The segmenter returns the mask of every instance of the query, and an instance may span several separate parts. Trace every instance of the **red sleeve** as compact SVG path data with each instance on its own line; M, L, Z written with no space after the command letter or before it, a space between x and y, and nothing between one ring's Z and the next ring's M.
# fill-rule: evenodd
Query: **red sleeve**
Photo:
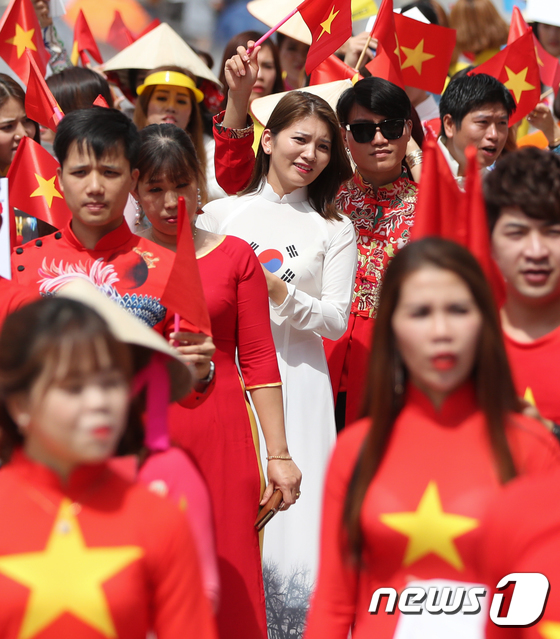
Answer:
M517 470L520 475L533 475L560 469L560 445L550 431L539 421L520 414L512 414L510 423L508 426L507 435Z
M182 450L172 447L166 451L150 455L139 470L138 479L153 492L165 494L177 504L189 521L198 552L205 592L216 608L219 600L219 580L214 535L214 527L210 495L202 477L191 459Z
M322 518L319 574L316 589L312 598L310 610L307 620L305 639L347 639L349 631L354 621L356 601L358 593L358 572L350 566L344 548L344 535L342 525L342 516L347 489L361 444L369 426L369 420L363 420L347 428L338 439L327 473L323 503Z
M220 125L226 112L222 112L214 117L213 133L215 142L215 154L214 158L216 178L219 185L225 190L228 195L233 195L244 189L249 182L255 161L255 157L252 147L254 139L254 134L235 136L235 130L225 129Z
M10 280L0 277L0 327L1 327L7 315L27 304L39 298L38 292L32 288L22 285Z
M271 330L267 283L261 265L250 246L242 240L236 240L239 267L242 275L238 281L237 302L238 309L237 318L237 340L239 361L244 382L247 389L281 384L275 347Z
M151 536L150 542L152 547L150 573L152 577L153 599L153 626L158 639L176 639L180 637L195 637L199 639L217 639L217 634L208 599L206 598L202 584L197 551L190 529L183 515L173 505L164 502L160 505L170 507L153 509L145 515L153 518L161 534Z

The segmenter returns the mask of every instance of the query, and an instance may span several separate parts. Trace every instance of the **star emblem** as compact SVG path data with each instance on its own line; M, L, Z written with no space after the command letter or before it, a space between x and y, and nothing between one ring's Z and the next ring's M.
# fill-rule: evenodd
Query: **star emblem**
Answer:
M524 400L528 402L533 406L536 406L536 402L531 387L527 387L524 394Z
M320 23L322 30L317 38L317 42L321 37L326 31L330 36L331 32L331 28L333 20L335 19L339 12L339 11L334 12L335 8L334 4L328 17L324 22Z
M52 202L55 197L63 199L61 193L56 188L54 184L56 176L53 176L51 179L47 180L40 175L35 173L38 185L38 187L29 197L37 197L44 196L48 206L52 207Z
M528 72L528 67L526 67L518 73L516 73L506 66L505 69L508 76L508 80L504 84L514 95L516 103L518 104L524 91L532 90L536 88L534 85L532 85L525 80Z
M544 66L544 62L540 58L538 49L535 45L535 55L539 66Z
M542 623L538 624L537 628L539 633L544 639L560 639L560 623L551 621L543 621Z
M395 31L395 34L396 48L394 52L396 55L399 61L400 64L401 62L401 58L400 47L397 34Z
M422 39L414 49L403 46L399 47L406 56L406 60L402 63L401 68L403 70L412 66L420 76L422 73L422 67L423 63L435 57L435 55L424 52L424 39Z
M72 510L72 503L67 499L63 499L45 548L41 551L0 556L0 572L15 581L29 588L30 592L18 639L30 639L40 633L64 613L70 613L108 638L116 638L117 634L102 584L143 555L143 549L137 546L91 547L86 546L79 524Z
M453 540L475 528L479 525L478 519L444 512L436 482L430 481L421 498L416 511L399 513L384 514L380 515L380 520L387 526L409 538L402 565L408 566L431 553L436 555L458 570L462 570L464 565Z
M23 54L26 48L27 48L33 51L38 51L32 39L33 38L35 29L25 30L18 24L16 22L16 31L13 38L6 40L6 42L17 47L17 57L20 58Z

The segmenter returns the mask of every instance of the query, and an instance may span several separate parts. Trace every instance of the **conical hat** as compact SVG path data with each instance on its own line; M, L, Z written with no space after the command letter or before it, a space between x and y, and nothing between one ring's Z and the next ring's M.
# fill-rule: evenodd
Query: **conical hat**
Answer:
M177 66L187 70L197 77L207 79L221 87L221 84L218 79L199 57L173 29L167 23L162 23L123 50L106 63L103 68L104 71L116 71L126 69L153 69L163 66Z
M560 3L556 0L527 0L527 4L524 13L525 19L530 22L537 22L560 27Z
M269 27L273 27L284 18L301 3L301 0L283 0L279 2L278 0L253 0L247 3L247 9L249 13ZM312 43L312 36L299 11L277 30L281 33L309 45Z
M57 297L64 297L80 302L96 311L107 323L112 334L118 341L166 355L171 387L171 400L181 399L190 389L193 380L190 372L180 359L176 350L171 347L161 335L121 307L89 282L75 277L57 290Z
M351 80L345 79L324 84L320 84L302 88L296 91L307 92L318 96L322 98L336 111L337 102L344 91L353 86ZM253 115L263 126L266 126L268 119L279 102L284 96L292 91L274 94L253 100L250 107Z

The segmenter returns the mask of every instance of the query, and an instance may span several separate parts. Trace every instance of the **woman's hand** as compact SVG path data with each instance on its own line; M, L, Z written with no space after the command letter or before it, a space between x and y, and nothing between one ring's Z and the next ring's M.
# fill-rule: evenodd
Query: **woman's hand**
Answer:
M547 140L550 147L557 146L560 137L560 130L554 121L550 108L545 103L538 103L535 107L532 112L528 114L527 119L533 127L543 132Z
M178 351L183 362L194 366L194 373L199 381L207 378L210 372L210 363L216 350L212 338L202 333L180 332L175 332L170 334L170 342Z
M258 76L259 68L257 56L260 50L260 46L253 49L249 55L245 47L239 46L236 54L225 62L224 73L229 88L227 105L222 125L227 128L239 129L246 126L248 106L251 93ZM254 41L250 40L247 44L248 49L254 46Z
M263 269L267 283L269 298L277 305L282 304L286 298L288 291L286 283L276 276L268 271L265 267L261 265Z
M282 510L286 510L295 503L300 494L301 472L295 463L291 460L281 460L271 459L268 463L267 470L268 480L268 484L259 505L263 506L272 495L276 487L282 491L283 499L283 503Z

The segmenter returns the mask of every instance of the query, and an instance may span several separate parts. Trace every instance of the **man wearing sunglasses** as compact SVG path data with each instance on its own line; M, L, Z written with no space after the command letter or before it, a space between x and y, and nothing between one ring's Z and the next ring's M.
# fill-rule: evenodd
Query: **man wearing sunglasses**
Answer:
M359 81L342 95L336 108L346 147L356 166L353 177L341 187L337 199L337 207L352 220L356 231L358 248L358 266L348 330L337 343L324 340L335 397L337 401L337 424L349 423L358 417L367 368L373 322L376 315L382 279L386 268L394 254L408 242L414 217L417 188L404 171L403 166L412 129L410 100L403 89L381 78L370 77ZM421 151L415 151L409 165L421 161Z
M506 143L508 132L508 119L515 109L515 103L508 89L493 77L483 74L478 74L471 76L465 75L451 81L442 96L440 103L441 129L440 146L455 177L460 178L465 175L466 167L465 148L470 145L476 147L478 162L482 168L487 169L498 159Z

